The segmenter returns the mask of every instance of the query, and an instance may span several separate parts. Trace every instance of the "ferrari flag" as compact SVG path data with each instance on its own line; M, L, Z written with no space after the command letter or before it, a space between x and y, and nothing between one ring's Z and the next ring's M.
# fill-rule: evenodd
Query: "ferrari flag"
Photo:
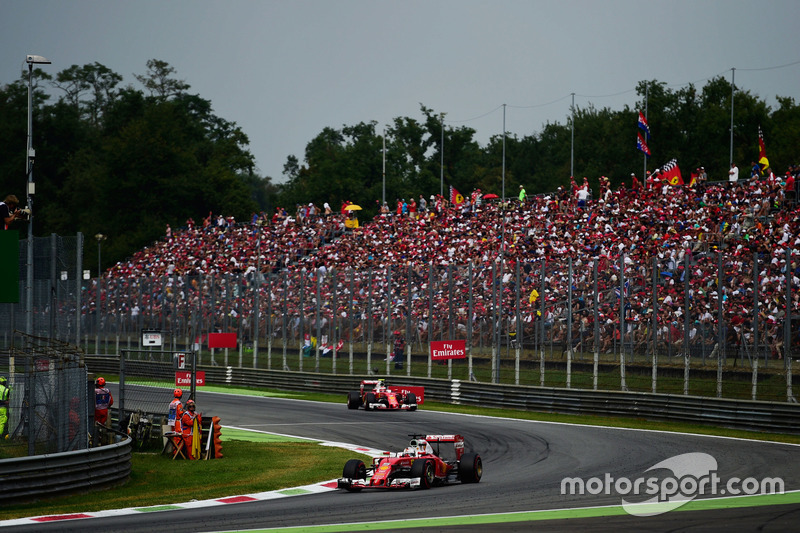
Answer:
M758 135L759 149L759 164L761 171L762 176L764 171L769 165L769 162L766 155L765 145L762 131L759 125Z
M458 206L464 203L464 197L452 186L450 186L450 203L454 206Z
M651 153L641 133L638 133L637 145L637 149L649 156L651 155Z
M671 185L675 186L680 185L684 185L680 170L677 163L677 159L673 159L663 166L662 171L662 178L668 181Z
M648 139L650 138L650 134L649 125L646 119L642 113L643 112L639 111L638 126L641 129L645 132L647 140Z

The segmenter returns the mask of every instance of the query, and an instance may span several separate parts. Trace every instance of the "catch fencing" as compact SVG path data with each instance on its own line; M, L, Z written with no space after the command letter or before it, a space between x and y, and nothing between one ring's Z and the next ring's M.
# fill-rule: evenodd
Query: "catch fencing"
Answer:
M31 455L58 453L85 449L89 446L94 400L94 394L81 353L77 353L74 347L58 341L17 334L15 345L9 350L0 350L0 364L9 389L6 427L0 429L4 434L0 442L0 448L19 448L20 453Z
M86 354L119 354L123 350L143 350L142 330L160 331L165 342L159 350L197 352L198 364L337 373L411 373L410 363L400 370L388 360L401 336L406 362L427 358L429 341L464 339L469 358L447 363L446 367L413 365L417 374L486 382L586 388L617 388L701 395L751 397L751 378L758 386L758 400L793 401L787 362L800 351L800 281L788 265L797 265L797 255L789 248L779 261L770 255L704 245L695 251L668 251L646 263L635 263L625 253L616 260L588 251L583 259L560 258L552 253L532 261L474 260L460 265L448 260L404 267L380 266L365 269L285 268L273 272L147 277L105 277L74 283L82 274L77 256L58 305L36 305L33 322L37 330L53 323L53 337L78 345ZM237 333L238 346L231 349L208 349L208 333ZM19 327L19 304L0 304L0 324ZM56 276L41 282L49 295ZM542 372L544 366L562 369L562 375ZM597 360L600 383L589 372Z

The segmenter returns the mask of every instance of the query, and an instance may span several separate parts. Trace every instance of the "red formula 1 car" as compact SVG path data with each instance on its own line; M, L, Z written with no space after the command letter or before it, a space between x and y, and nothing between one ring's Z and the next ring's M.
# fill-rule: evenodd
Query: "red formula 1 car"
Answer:
M482 463L480 455L471 452L465 453L464 437L460 435L411 435L410 445L401 452L388 453L381 457L374 457L371 468L367 468L364 462L358 459L351 459L344 466L342 478L338 480L337 487L354 493L364 489L427 489L434 485L441 485L458 481L462 483L478 483L482 476ZM454 446L441 446L444 442Z
M348 392L347 405L349 409L357 409L362 406L367 410L379 409L390 410L409 410L413 411L424 402L424 388L415 386L395 386L387 387L384 380L363 380L358 391Z

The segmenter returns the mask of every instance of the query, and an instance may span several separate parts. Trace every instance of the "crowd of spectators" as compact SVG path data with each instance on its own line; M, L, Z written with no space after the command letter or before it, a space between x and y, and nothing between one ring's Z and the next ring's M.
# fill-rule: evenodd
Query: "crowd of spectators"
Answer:
M774 358L784 357L782 324L786 316L787 278L792 285L789 307L796 314L800 306L797 251L800 247L800 215L796 203L795 180L800 167L791 167L784 176L754 176L749 179L674 186L653 176L614 188L602 177L596 192L573 181L553 193L509 199L493 198L476 189L457 207L438 195L412 203L398 200L396 211L384 206L376 217L355 230L345 226L353 211L310 205L298 206L293 217L280 207L272 217L255 214L246 224L210 214L200 227L192 223L104 272L104 310L114 313L170 312L174 318L181 308L201 307L210 328L251 327L254 298L242 296L259 281L262 316L269 305L275 320L269 330L280 336L286 328L295 339L302 328L328 327L332 321L355 320L356 324L340 330L342 338L364 338L368 330L388 332L400 327L409 341L446 336L487 335L496 323L511 337L519 334L530 340L543 326L550 341L581 343L598 327L603 352L622 337L620 302L624 303L624 339L644 351L653 339L654 314L661 346L682 354L685 337L712 355L721 334L727 345L740 349L753 343L757 322L759 341ZM227 274L239 274L240 288L232 289ZM720 310L723 315L723 330L717 325Z

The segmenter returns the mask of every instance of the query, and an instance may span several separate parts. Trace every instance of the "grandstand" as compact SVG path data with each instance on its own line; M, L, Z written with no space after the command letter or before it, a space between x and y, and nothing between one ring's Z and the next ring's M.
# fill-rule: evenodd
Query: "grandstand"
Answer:
M704 359L717 357L783 359L789 346L798 344L797 330L787 318L798 314L798 254L800 213L778 179L674 187L665 182L646 189L602 188L596 198L579 206L575 186L520 202L478 201L466 206L448 206L404 216L382 213L356 230L346 228L344 215L289 216L281 209L272 219L260 218L256 223L238 224L220 217L197 228L191 224L107 270L102 278L102 311L113 328L160 327L166 331L191 327L191 337L210 331L238 331L243 339L270 335L290 343L302 343L305 334L358 342L387 342L396 328L421 347L428 339L467 338L473 348L520 343L524 347L548 345L561 353L568 350L607 353L686 355ZM261 322L255 329L254 306L259 305Z

